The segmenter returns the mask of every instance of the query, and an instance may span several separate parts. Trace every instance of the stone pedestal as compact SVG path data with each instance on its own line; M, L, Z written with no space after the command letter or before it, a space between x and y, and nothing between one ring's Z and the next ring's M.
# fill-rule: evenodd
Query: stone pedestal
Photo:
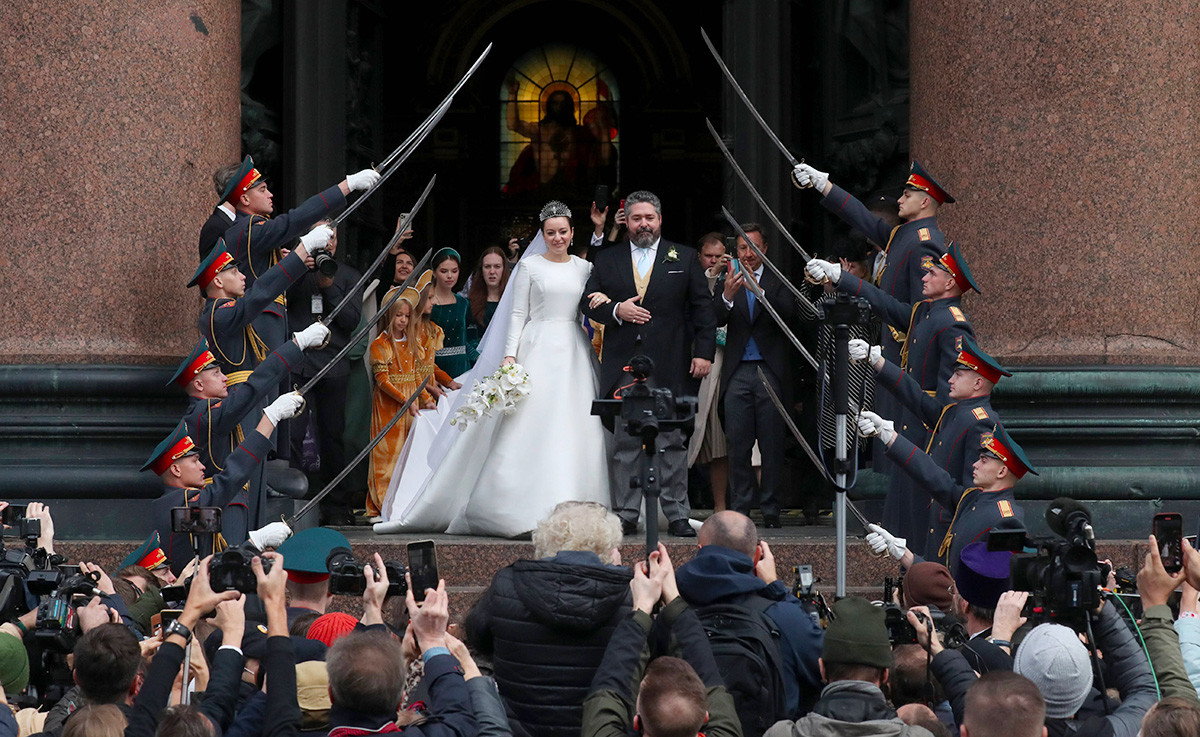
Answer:
M6 148L0 164L0 191L8 209L0 261L6 305L0 316L0 364L90 363L175 364L196 342L197 295L184 287L196 266L198 230L216 202L211 176L215 169L239 157L240 4L234 0L132 0L116 3L101 0L55 0L38 3L9 3L0 8L0 64L6 71L0 87L0 136Z
M984 348L1007 364L1078 365L1200 365L1200 327L1194 306L1200 299L1200 261L1194 256L1200 236L1200 180L1194 169L1200 134L1194 106L1200 62L1200 11L1159 0L1098 3L1037 2L1026 0L999 3L911 0L912 152L960 201L939 213L943 229L962 244L985 295L968 297L966 305Z

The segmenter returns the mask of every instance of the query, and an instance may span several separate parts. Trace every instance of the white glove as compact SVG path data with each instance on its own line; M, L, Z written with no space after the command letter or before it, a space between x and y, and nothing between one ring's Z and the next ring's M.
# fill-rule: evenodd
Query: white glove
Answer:
M292 418L299 412L304 403L303 397L296 390L280 396L264 409L264 414L273 425L278 425L281 420Z
M327 226L322 225L316 228L300 238L302 244L310 255L324 248L333 235L333 230Z
M258 550L263 551L268 547L277 548L293 533L291 529L285 522L271 522L260 529L251 531L248 536L250 540Z
M893 421L884 419L876 413L868 411L861 411L857 423L862 437L870 437L878 435L879 439L886 445L894 438L896 434Z
M841 273L841 266L837 264L819 259L813 259L806 263L805 269L812 279L818 282L828 281L834 284L838 283Z
M823 193L826 185L830 179L828 173L821 172L806 164L799 164L793 169L792 176L793 182L798 188L805 189L810 187L814 188L819 192Z
M903 559L906 551L906 539L896 537L885 529L875 524L868 524L869 531L865 538L875 554L880 555L886 553L897 560Z
M367 190L377 182L381 177L380 173L370 168L351 174L347 174L346 179L347 185L351 191L360 191Z
M848 350L850 359L855 362L867 360L872 367L876 366L881 360L881 350L880 346L869 345L868 342L861 339L850 339L848 346Z
M330 334L330 329L318 321L306 328L293 334L293 339L302 351L303 350L322 344Z

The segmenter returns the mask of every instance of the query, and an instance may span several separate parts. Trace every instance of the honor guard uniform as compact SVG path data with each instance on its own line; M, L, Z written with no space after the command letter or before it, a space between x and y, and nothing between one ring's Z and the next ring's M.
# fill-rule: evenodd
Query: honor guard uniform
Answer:
M973 337L973 329L961 306L961 294L968 289L979 291L960 249L951 241L947 254L926 265L928 269L937 269L949 275L945 288L935 293L937 298L924 300L912 305L901 303L880 289L828 262L814 259L805 268L817 280L829 279L841 291L865 298L886 323L903 330L906 338L899 362L900 370L908 374L942 408L949 402L949 378L953 374L963 339ZM889 494L885 500L883 525L917 541L919 550L927 529L928 515L925 503L906 495L899 485L896 495ZM892 415L899 419L898 431L916 446L925 447L928 440L928 428L918 415L896 402ZM877 386L888 389L881 377L877 377ZM933 288L933 281L927 277L927 290ZM887 467L888 476L894 475L894 469Z
M258 467L270 449L269 438L253 431L227 459L225 470L215 475L211 484L205 485L199 451L180 422L174 431L157 446L141 470L150 470L161 478L163 488L160 497L152 502L151 511L152 524L160 538L167 541L166 551L171 571L177 575L194 556L205 557L224 547L225 541L237 544L245 540L248 533L244 484ZM186 506L223 508L221 533L176 533L172 531L171 509ZM201 465L200 478L189 478L173 470L184 463Z
M989 401L992 388L1003 376L1012 376L998 362L979 348L970 337L965 337L954 368L949 395L951 403L944 405L924 391L911 376L892 363L880 360L878 372L879 383L894 394L900 403L932 432L924 449L936 464L950 474L955 483L966 486L972 482L974 464L978 458L982 442L1001 421ZM929 559L934 559L954 514L932 500L927 508L927 532L908 535L908 547ZM889 476L888 494L910 499L919 506L921 495L907 474L894 473Z
M169 569L167 556L162 550L159 532L155 529L138 548L123 559L118 566L118 570L134 565L139 566L154 574L156 578L166 585L174 582L173 574L168 575ZM163 580L165 576L169 577L170 581Z
M1023 521L1023 513L1014 500L1013 485L1027 473L1037 474L1021 448L1000 425L992 433L983 435L981 450L971 485L959 484L929 456L899 434L886 450L893 463L914 480L922 491L953 513L947 532L937 546L935 560L948 566L959 559L962 549L970 543L988 539L986 535L991 529Z
M898 214L903 223L894 227L877 217L859 200L828 180L828 175L801 163L793 172L793 179L799 187L812 186L824 194L821 205L877 244L884 244L883 259L876 283L883 294L902 304L916 303L921 300L923 275L927 264L937 261L946 251L945 238L938 225L936 215L938 207L956 200L914 159L910 166L910 173L898 202ZM900 364L907 315L903 322L884 326L881 343L884 359ZM885 416L895 416L897 407L890 395L876 391L875 406ZM882 448L876 448L874 464L876 472L887 473L887 463Z

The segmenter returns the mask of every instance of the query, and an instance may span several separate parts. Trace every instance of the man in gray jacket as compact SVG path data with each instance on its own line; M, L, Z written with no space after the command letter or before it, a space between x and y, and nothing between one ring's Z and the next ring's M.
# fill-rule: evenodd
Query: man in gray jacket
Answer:
M887 701L882 688L887 682L892 663L892 653L883 610L862 599L845 598L834 606L835 617L826 630L820 667L826 685L811 712L795 721L785 720L778 722L766 732L765 737L825 737L875 735L886 737L933 737L926 729L904 723Z

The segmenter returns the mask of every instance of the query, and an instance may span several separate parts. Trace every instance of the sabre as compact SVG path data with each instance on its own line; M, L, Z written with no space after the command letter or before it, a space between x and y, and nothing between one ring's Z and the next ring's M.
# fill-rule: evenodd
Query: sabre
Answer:
M743 239L759 258L789 290L797 299L808 307L812 311L816 312L816 308L806 296L786 278L782 272L771 262L752 240L743 237ZM722 211L728 221L733 222L732 215L722 205Z
M747 288L753 292L756 298L762 305L792 343L812 366L815 370L819 369L816 361L794 334L765 296L765 292L751 279L747 279L745 283ZM722 208L726 218L735 230L739 237L749 242L749 238L738 223L723 206Z
M798 243L763 199L726 146L711 122L706 117L706 124L712 137L734 171L772 223L780 232L784 238L802 257L807 262L812 259Z
M827 471L817 455L795 424L779 397L767 380L760 367L758 371L759 378L767 393L770 400L783 419L791 434L827 480L830 480ZM847 497L846 502L848 508L865 529L869 531L870 522L852 502Z
M328 371L358 343L362 336L368 333L373 326L373 322L368 322L348 340L346 345L308 381L297 390L302 396L313 388ZM383 315L387 310L399 297L405 288L409 286L419 277L432 255L432 249L422 258L408 278L397 288L392 291L392 295L384 300L380 307L378 314Z
M355 294L375 272L385 259L392 248L409 228L415 217L416 211L424 204L436 181L436 173L429 181L414 207L401 222L396 232L383 248L369 267L364 270L357 283L351 288L347 294ZM328 327L350 299L344 299L321 321ZM420 272L414 269L414 273L419 274Z
M295 522L303 517L309 512L369 454L373 449L395 425L425 389L431 378L432 374L425 377L415 391L411 393L399 410L367 445L323 490L316 495L286 523L290 527L294 526Z
M380 164L380 170L388 167L397 156L419 135L423 128L430 125L439 109L447 108L454 97L479 68L492 49L492 45L490 42L483 51L455 86L425 121Z
M713 45L706 32L701 28L701 34L704 42L726 78L751 114L774 144L783 154L794 168L803 162L803 158L798 162L759 113L739 84Z

